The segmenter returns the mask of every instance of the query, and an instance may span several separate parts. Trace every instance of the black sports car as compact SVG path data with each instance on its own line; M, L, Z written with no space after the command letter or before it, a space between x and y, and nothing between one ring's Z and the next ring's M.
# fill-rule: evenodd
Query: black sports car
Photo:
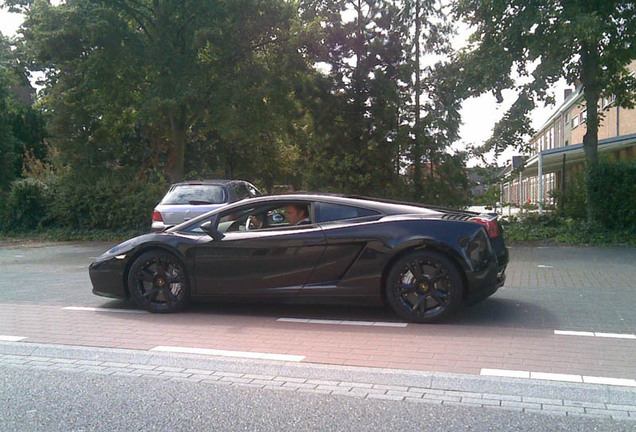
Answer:
M446 317L464 303L474 303L492 294L504 283L508 254L496 217L414 204L355 197L308 194L295 194L247 199L210 212L159 233L146 234L119 244L95 260L89 268L94 294L118 298L132 298L139 307L154 312L172 312L184 307L189 300L229 298L252 296L310 301L386 302L403 319L418 322L432 322Z

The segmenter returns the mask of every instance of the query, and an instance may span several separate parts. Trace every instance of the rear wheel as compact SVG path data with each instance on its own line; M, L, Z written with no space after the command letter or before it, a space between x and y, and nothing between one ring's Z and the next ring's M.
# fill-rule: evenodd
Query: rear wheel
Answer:
M140 308L153 312L168 313L177 311L185 306L189 297L189 289L184 267L180 260L170 253L159 251L151 251L143 254L135 260L129 271L128 280L128 287L132 298Z
M462 279L456 266L450 259L439 253L426 250L419 250L407 254L396 262L388 274L386 286L386 298L392 309L401 317L409 321L424 323L432 323L443 319L455 311L461 305L463 285Z

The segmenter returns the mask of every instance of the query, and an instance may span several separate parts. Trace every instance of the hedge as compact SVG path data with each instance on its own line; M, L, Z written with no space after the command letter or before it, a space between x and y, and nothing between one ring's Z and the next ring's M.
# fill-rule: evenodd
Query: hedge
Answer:
M4 217L0 221L0 228L7 230L27 230L45 227L71 228L81 230L104 229L116 231L150 229L152 210L166 192L169 185L161 181L149 181L141 182L113 175L101 178L94 184L89 183L81 178L70 176L51 180L48 184L38 179L28 178L14 181L9 192L0 207L0 214Z
M636 161L609 162L603 161L598 164L596 168L587 169L588 199L595 203L593 219L612 229L629 229L636 226Z

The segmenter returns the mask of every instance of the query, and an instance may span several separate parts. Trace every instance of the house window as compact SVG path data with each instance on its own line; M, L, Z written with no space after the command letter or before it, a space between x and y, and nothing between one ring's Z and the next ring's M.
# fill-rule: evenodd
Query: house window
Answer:
M611 95L611 96L602 98L603 104L602 102L603 108L609 107L608 106L611 104L616 100L616 96L615 95Z
M586 121L587 117L587 111L585 110L581 112L580 117L580 123L584 123Z
M577 127L578 127L579 123L580 123L580 119L579 115L573 115L572 118L572 127L573 129Z

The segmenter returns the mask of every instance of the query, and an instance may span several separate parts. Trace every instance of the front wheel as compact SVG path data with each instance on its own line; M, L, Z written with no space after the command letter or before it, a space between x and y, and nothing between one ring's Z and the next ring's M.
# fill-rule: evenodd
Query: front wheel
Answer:
M153 312L168 313L177 311L185 306L189 297L189 289L184 267L180 260L170 253L159 251L151 251L143 254L136 259L130 269L128 277L128 286L131 297L140 308Z
M393 310L402 318L412 322L429 323L436 322L445 318L456 310L461 304L462 300L463 282L455 264L447 257L439 253L426 250L419 250L410 253L399 259L390 270L386 283L386 299Z

